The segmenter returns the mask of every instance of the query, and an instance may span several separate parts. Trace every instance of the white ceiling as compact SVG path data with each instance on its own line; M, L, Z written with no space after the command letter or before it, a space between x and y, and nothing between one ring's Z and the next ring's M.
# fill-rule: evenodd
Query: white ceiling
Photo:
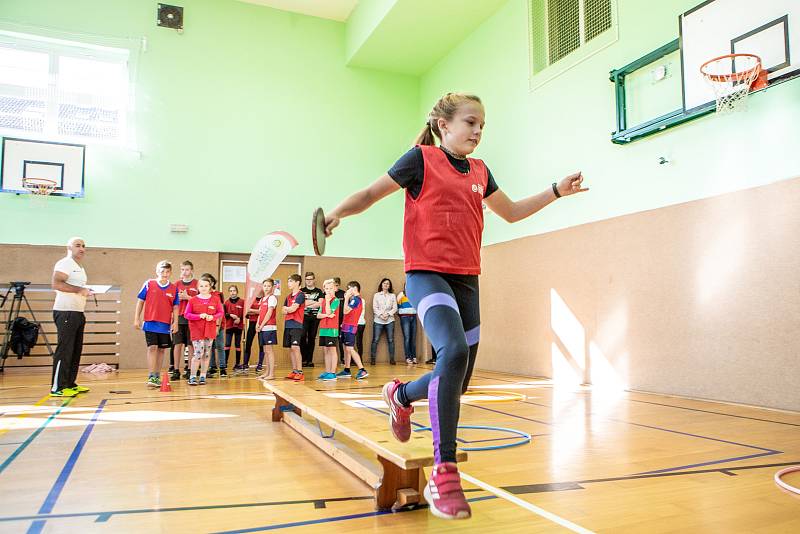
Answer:
M240 1L267 6L276 9L308 15L344 22L348 18L358 2L358 0L240 0Z

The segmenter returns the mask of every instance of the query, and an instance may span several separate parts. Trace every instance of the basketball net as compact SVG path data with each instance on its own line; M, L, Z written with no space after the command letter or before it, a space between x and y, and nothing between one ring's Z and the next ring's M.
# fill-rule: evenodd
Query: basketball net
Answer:
M44 203L45 199L53 193L56 187L56 182L48 179L38 178L23 178L23 187L30 193L33 200L36 204L40 204Z
M747 105L747 98L751 90L758 90L767 86L767 72L761 68L761 61L758 56L751 54L729 54L712 59L703 64L700 69L704 78L714 91L716 100L716 112L722 114L745 110Z

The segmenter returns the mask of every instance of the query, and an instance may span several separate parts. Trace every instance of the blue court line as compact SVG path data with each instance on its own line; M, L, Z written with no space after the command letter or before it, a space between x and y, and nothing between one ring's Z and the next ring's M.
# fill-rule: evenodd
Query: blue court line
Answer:
M680 466L643 472L635 473L633 475L638 475L659 474L697 467L713 465L717 464L763 457L781 453L784 451L771 451L769 452L761 453L737 457L725 458L723 459Z
M666 432L678 434L701 439L715 441L724 443L764 451L771 454L783 453L779 451L768 448L747 444L706 436L654 426L603 416L607 420L620 423ZM528 401L521 401L524 403L543 407L552 408L552 406ZM590 412L587 415L596 416Z
M657 470L635 473L633 475L638 475L657 474L683 470L686 469L755 458L784 453L782 451L716 438L649 425L622 420L609 417L605 417L607 420L620 423L671 433L743 447L765 452L749 455L733 457L673 467ZM552 408L552 406L528 401L522 401L523 403L543 407ZM596 416L589 411L588 416Z
M232 504L174 507L152 508L103 511L66 513L42 515L36 514L32 515L0 517L0 522L31 521L41 519L53 519L87 517L96 516L95 522L105 522L117 515L124 515L179 512L189 512L211 510L227 510L268 506L285 506L303 504L314 504L321 502L326 504L336 502L367 500L374 500L374 496L359 496L353 497L312 499L289 501L280 501Z
M691 468L743 460L784 453L782 451L741 443L705 436L648 425L617 420L609 418L611 421L627 423L633 426L637 426L702 439L763 451L765 451L757 454L728 458L662 469L636 473L634 475L652 474L663 473Z
M16 449L10 455L0 466L0 474L28 447L49 424L73 399L69 398L62 402L62 404L60 408L49 416L39 428L35 431Z
M713 411L668 404L649 401L645 401L636 399L626 399L630 402L642 403L673 408L683 410L705 413L735 418L759 421L782 425L793 426L800 427L800 424L752 417Z
M31 515L27 516L14 516L0 517L0 522L29 521L39 519L48 519L73 518L97 516L96 522L104 522L116 515L177 512L191 512L201 510L213 510L243 508L266 506L280 506L300 504L311 504L318 501L335 502L341 502L351 500L373 500L373 496L320 499L310 499L298 501L287 501L181 507L119 510L54 514L46 516ZM545 483L529 485L503 486L501 488L513 494L518 495L542 492L540 488L551 488L555 486L576 485L623 481L679 476L746 471L758 469L787 467L800 463L800 459L787 462L701 470L665 473L646 475L631 475L567 482ZM466 489L465 493L479 492L484 490L478 489ZM471 502L493 498L489 496L469 500ZM563 491L560 489L546 489L546 491Z
M475 440L465 440L465 439L456 437L457 442L465 444L471 444L492 441L498 441L512 439L517 439L514 435L509 437L493 438L489 439ZM369 406L357 400L356 403L366 408L384 415L388 416L389 412L372 407ZM424 425L411 420L411 424L420 429L429 428ZM549 434L531 434L531 437L541 437Z
M480 409L485 410L504 415L511 417L529 421L553 427L554 423L547 422L522 416L501 411L474 404L467 404L467 406Z
M72 452L41 507L38 514L50 514L54 507L62 490L68 479L94 427L98 417L105 406L107 399L103 399L98 406L91 419ZM28 534L37 534L41 533L47 520L38 520L33 522L28 530Z
M634 475L656 474L682 470L690 468L755 458L784 453L782 451L716 438L683 432L664 428L605 417L608 420L621 423L672 433L744 447L765 452L751 455L727 458L705 462L674 467L657 470L638 473L634 473ZM497 410L474 404L467 404L467 406L484 410L515 418L534 422L551 426L555 424ZM548 405L529 401L521 401L523 403L542 407L553 408ZM379 412L388 415L388 413L372 408L361 403L366 407ZM590 412L586 415L597 417ZM422 425L414 424L418 426Z
M416 511L427 508L427 506L421 506L421 507L409 509L405 508L394 511L390 510L386 510L332 517L320 519L255 527L244 529L225 531L219 531L212 534L244 534L254 532L259 532L326 523L336 522L371 517L375 517L390 514ZM494 495L489 495L472 499L468 499L468 502L476 502L498 498Z
M708 440L759 450L771 453L780 453L783 451L778 451L771 449L722 439L699 435L655 426L614 419L615 418L607 418L608 420L616 422L625 423L630 425L667 432L682 435Z

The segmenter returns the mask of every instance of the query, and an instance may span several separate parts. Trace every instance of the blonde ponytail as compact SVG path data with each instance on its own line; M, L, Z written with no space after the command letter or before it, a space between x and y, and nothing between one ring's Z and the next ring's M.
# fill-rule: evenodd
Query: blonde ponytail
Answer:
M435 146L435 138L429 121L421 131L418 135L414 143L416 145L426 145Z
M471 101L483 104L478 96L462 93L448 93L439 99L429 114L425 126L418 135L415 141L415 145L427 145L436 146L436 138L441 139L441 133L438 126L438 119L451 120L460 106Z

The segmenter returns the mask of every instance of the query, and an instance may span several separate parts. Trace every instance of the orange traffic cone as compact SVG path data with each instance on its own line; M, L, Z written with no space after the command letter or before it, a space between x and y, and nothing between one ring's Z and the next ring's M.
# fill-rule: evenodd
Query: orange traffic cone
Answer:
M169 372L162 372L162 375L160 391L163 392L171 392L172 390L169 380L170 375Z

